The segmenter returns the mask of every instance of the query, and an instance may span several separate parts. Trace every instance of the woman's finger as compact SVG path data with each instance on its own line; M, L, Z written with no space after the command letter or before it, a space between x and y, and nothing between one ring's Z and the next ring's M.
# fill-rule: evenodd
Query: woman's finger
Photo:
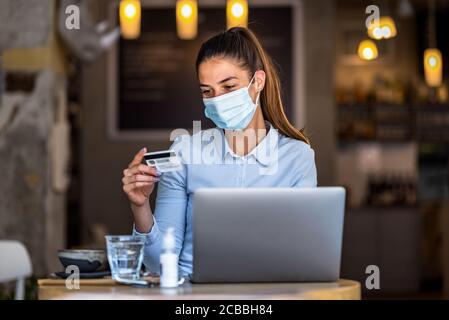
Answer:
M137 174L129 177L124 177L122 181L125 183L123 184L127 184L135 182L156 182L159 180L158 178L154 176Z
M156 176L160 176L160 174L156 168L157 167L154 167L146 166L150 168L151 174L151 175Z
M133 176L130 178L137 182L155 182L159 181L159 178L155 176L149 175L145 175L137 174Z
M148 150L144 147L136 154L131 162L128 167L129 168L130 168L141 163L144 155L147 151Z
M144 173L155 176L158 176L158 172L157 172L156 168L148 166L149 165L140 164L138 165L136 165L124 171L126 177L127 176L131 176L137 174Z
M127 193L131 192L132 191L137 188L148 186L154 183L152 182L132 182L134 183L130 183L123 186L123 190Z
M129 176L128 177L133 175L142 173L151 174L152 171L150 167L146 165L140 164L138 165L136 165L126 170L126 172L125 176Z

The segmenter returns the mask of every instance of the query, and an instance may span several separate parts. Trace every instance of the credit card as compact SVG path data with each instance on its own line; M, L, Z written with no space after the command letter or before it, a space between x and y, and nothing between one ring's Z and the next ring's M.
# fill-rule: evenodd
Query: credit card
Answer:
M181 160L177 155L175 151L171 150L166 150L162 151L145 153L143 159L148 166L155 167L161 173L181 170L182 168Z

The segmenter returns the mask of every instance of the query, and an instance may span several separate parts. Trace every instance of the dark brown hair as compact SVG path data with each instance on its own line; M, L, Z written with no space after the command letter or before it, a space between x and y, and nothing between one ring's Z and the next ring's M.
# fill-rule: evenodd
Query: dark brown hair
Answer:
M266 81L264 89L261 93L260 99L261 103L261 107L264 117L268 121L283 134L291 138L303 141L309 144L309 140L302 129L297 129L290 123L285 114L281 95L280 82L277 69L275 67L270 57L265 51L257 38L253 32L246 28L239 27L235 27L220 33L204 42L199 51L196 62L196 67L197 71L201 63L212 58L229 58L238 62L239 66L248 70L250 77L258 70L263 70L266 74Z

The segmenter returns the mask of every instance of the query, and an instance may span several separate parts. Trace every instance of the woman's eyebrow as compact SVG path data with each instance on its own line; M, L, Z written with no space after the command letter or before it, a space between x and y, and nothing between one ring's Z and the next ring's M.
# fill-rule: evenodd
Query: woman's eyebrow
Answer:
M218 84L221 84L230 80L234 79L238 79L237 77L233 76L229 77L228 77L218 82Z
M226 78L222 80L221 79L218 83L217 81L217 84L221 84L233 79L239 79L235 76L231 76ZM199 86L202 87L210 87L210 85L205 84L201 84L200 82Z

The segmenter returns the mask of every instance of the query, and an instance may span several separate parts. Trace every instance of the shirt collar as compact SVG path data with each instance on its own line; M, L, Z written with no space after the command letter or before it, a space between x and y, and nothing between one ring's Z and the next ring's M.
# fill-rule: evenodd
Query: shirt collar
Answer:
M229 155L235 158L247 158L253 156L261 164L265 166L269 166L272 162L277 160L277 153L278 141L279 135L277 129L273 127L271 123L265 120L265 124L268 131L266 136L260 142L250 153L243 157L235 154L229 146L228 142L224 134L224 130L220 130L222 137L224 141L224 150L223 159Z

